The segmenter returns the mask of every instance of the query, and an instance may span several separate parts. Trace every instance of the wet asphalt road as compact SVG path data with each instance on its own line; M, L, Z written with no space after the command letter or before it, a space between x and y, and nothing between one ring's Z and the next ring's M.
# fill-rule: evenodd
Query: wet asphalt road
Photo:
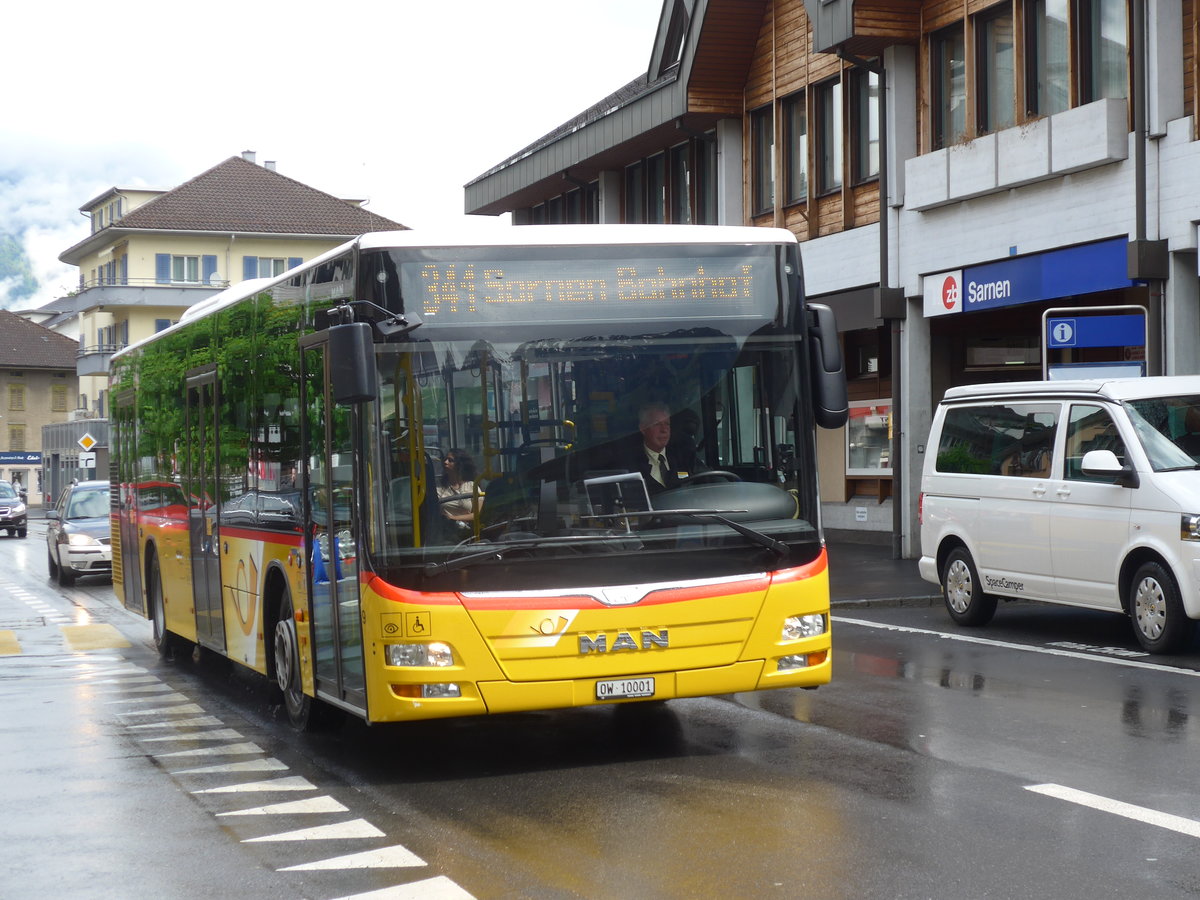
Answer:
M0 778L6 787L0 897L208 897L215 891L260 897L680 898L685 897L1185 897L1200 894L1199 700L1200 645L1178 658L1141 655L1121 617L1023 604L1004 604L987 630L961 631L928 599L899 604L843 602L835 610L835 683L814 692L784 691L674 702L658 707L597 708L385 728L348 724L330 735L296 736L282 721L263 684L218 661L160 663L149 647L149 625L118 608L104 580L63 589L48 582L36 527L26 541L0 539L0 632L11 631L20 649L0 656Z

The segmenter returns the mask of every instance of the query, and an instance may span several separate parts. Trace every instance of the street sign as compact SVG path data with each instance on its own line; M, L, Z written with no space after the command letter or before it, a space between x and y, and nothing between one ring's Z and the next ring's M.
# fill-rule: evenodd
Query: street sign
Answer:
M78 468L91 469L96 467L96 460L97 454L93 452L84 452L79 454L78 461Z
M85 451L90 451L97 445L97 441L90 433L86 433L77 440L78 445Z

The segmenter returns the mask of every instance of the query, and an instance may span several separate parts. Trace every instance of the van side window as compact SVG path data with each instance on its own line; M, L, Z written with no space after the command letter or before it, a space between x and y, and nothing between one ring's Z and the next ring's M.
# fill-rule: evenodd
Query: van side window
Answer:
M1105 483L1114 483L1115 479L1110 476L1087 476L1081 471L1082 457L1091 450L1111 450L1123 466L1126 461L1125 447L1114 421L1106 409L1095 404L1072 404L1069 415L1066 436L1065 467L1064 478L1071 480Z
M1058 404L1032 403L1012 403L948 408L945 413L935 465L937 472L999 475L1034 478L1047 478L1050 474L1059 410Z

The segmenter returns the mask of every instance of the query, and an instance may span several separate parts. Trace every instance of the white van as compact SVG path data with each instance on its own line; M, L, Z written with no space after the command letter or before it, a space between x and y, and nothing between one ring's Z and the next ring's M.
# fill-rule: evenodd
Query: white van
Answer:
M1089 381L1026 382L959 387L949 390L934 416L922 478L920 574L940 586L951 618L963 625L984 625L993 617L998 599L1033 599L1128 614L1141 647L1154 653L1174 653L1189 644L1200 605L1200 375Z

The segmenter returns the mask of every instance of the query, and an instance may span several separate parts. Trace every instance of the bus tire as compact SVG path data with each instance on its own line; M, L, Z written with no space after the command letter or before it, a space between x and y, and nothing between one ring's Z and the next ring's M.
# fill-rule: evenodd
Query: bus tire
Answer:
M170 661L184 655L179 652L183 647L183 641L166 629L165 618L165 606L163 597L160 568L156 556L152 556L148 569L147 588L147 596L152 627L152 639L160 658Z
M1188 618L1183 608L1179 588L1174 578L1165 566L1157 561L1149 561L1139 567L1132 580L1129 604L1129 609L1138 643L1149 653L1164 654L1179 652L1190 640L1194 631L1194 622Z
M941 577L943 598L948 612L952 619L960 625L973 627L986 625L993 617L997 604L997 597L984 593L978 573L970 553L964 546L953 548L946 560Z
M313 698L304 693L302 675L300 669L298 636L290 594L285 592L280 601L279 616L275 626L273 644L274 670L277 687L281 693L290 724L299 731L310 730L313 717Z

